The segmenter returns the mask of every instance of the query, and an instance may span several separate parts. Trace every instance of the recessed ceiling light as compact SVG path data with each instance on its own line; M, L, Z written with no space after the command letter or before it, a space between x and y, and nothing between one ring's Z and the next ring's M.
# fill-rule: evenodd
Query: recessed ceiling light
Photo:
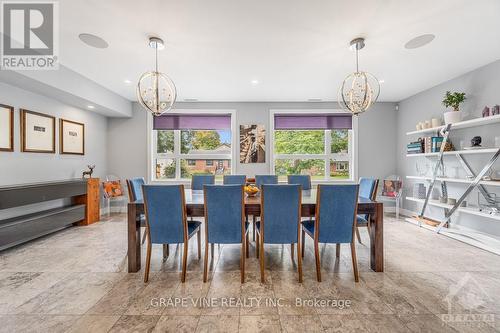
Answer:
M407 42L404 46L407 49L414 49L422 47L428 44L434 40L436 35L432 34L425 34L416 37Z
M87 108L90 109L95 109L95 106L91 105L87 105Z
M126 84L130 84L133 82L131 80L125 79L124 82Z
M255 79L251 81L251 84L255 86L259 84L259 81Z
M81 33L83 34L79 34L79 39L84 43L91 47L103 49L108 47L109 45L105 40L98 36L92 34L86 33Z

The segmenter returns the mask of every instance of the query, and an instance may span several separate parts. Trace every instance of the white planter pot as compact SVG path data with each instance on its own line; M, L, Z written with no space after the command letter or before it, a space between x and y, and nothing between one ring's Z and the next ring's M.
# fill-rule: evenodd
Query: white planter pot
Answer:
M446 125L449 124L453 124L461 121L462 113L461 111L450 111L444 113L444 121Z

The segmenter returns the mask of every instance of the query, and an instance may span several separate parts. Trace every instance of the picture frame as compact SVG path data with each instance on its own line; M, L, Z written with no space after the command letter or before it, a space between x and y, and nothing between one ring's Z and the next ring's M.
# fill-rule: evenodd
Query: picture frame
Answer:
M266 133L265 126L261 124L253 124L249 125L240 125L240 158L239 162L242 164L265 163L266 157Z
M59 129L60 131L60 154L81 155L85 155L85 124L65 119L60 119Z
M56 118L52 116L45 114L24 109L20 109L21 141L21 151L31 153L49 153L56 154L55 144Z
M0 151L7 152L14 152L14 109L11 105L0 104Z

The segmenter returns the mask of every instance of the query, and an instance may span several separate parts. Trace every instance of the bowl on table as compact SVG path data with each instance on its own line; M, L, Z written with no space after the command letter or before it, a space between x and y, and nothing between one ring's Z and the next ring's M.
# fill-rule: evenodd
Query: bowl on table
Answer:
M245 193L250 197L253 197L257 195L259 191L259 189L256 185L250 184L251 185L246 185L244 188Z

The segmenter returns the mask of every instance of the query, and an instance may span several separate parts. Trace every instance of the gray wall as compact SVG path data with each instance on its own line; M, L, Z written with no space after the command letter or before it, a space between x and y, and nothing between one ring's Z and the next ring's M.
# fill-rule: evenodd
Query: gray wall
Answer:
M4 185L65 179L81 177L81 173L88 164L96 164L95 173L99 178L107 174L107 154L106 143L107 117L66 105L58 101L15 87L0 82L0 103L13 106L15 110L14 115L14 152L0 152L0 185ZM85 124L85 148L86 152L85 156L59 155L59 124L57 118L56 129L56 154L20 153L20 115L19 108L23 108L38 112L45 113L60 118L81 122Z
M424 170L430 167L435 159L429 159L421 157L415 158L406 158L406 144L418 138L418 136L406 136L406 132L414 130L417 122L437 117L441 118L445 109L441 102L446 91L458 91L467 93L467 99L461 108L464 120L481 117L481 112L485 105L492 106L500 103L500 60L446 82L411 97L400 102L397 114L397 173L404 177L408 175L417 175L416 163ZM500 136L500 123L481 127L452 131L450 138L456 149L460 149L461 142L469 146L471 137L478 135L482 136L484 146L493 147L495 136ZM454 220L457 224L478 230L500 235L500 225L493 220L462 214L459 219ZM453 177L465 178L465 173L461 172L459 165L454 157L446 157L446 175ZM476 156L465 155L466 159L477 173L491 156L487 154L480 154ZM464 185L449 186L449 197L458 197L465 189ZM412 187L415 182L404 179L406 193L411 195ZM415 212L420 206L405 200L404 207ZM443 209L433 208L430 215L439 218L443 216ZM477 205L477 192L475 191L467 198L470 204ZM488 187L488 191L500 194L497 187ZM498 160L493 169L500 170L500 164Z
M394 129L396 125L395 103L379 103L359 118L359 176L374 176L382 178L395 172L396 158L395 159L396 143ZM147 176L147 112L135 102L132 119L108 119L108 168L110 174L115 174L123 178L138 176ZM176 104L178 109L231 109L236 110L237 126L241 124L264 124L269 130L269 110L276 109L338 109L338 103L316 103L254 102L224 102L214 103L210 102L189 103L181 102ZM269 154L269 147L267 148L266 164L241 164L237 161L236 172L250 176L261 173L270 173ZM269 132L267 132L267 142L269 142Z

